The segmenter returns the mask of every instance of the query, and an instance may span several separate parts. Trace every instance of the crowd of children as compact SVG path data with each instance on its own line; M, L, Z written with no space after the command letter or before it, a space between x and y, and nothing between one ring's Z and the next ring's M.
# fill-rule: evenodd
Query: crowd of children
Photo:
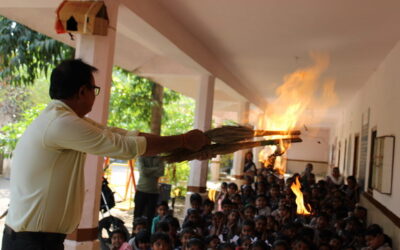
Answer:
M215 203L208 199L204 199L197 193L191 195L190 200L191 207L187 211L182 224L169 211L168 204L164 202L159 203L157 207L157 215L153 220L153 224L149 226L145 217L135 218L132 236L127 247L119 237L115 237L112 249L135 249L145 250L149 249L188 250L217 249L226 250L249 249L259 250L263 249L284 250L290 249L301 250L352 250L356 249L369 250L386 250L391 249L391 240L378 224L366 225L367 210L363 207L358 205L360 189L355 178L351 176L346 178L346 183L338 181L338 169L334 169L334 174L326 179L317 182L308 165L306 171L301 174L296 174L286 180L277 175L273 170L265 168L259 170L257 175L253 171L245 175L245 183L239 187L236 183L222 183L220 192ZM297 206L295 202L296 197L290 187L297 177L300 180L305 203L311 205L311 215L297 215L296 210Z

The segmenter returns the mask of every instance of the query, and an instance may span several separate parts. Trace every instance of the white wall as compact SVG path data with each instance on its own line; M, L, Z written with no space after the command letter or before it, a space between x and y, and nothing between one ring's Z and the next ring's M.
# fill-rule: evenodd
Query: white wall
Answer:
M368 141L368 151L366 164L363 166L359 166L359 177L364 178L368 180L371 137L371 129L377 128L377 136L392 135L396 137L395 154L393 172L392 195L386 195L373 190L373 197L399 217L400 215L400 177L400 148L399 144L400 136L400 72L399 68L400 64L400 43L398 43L364 85L354 97L349 104L346 104L341 116L336 127L332 132L331 141L332 145L336 139L341 142L341 160L339 165L342 171L344 168L344 141L350 137L354 140L354 134L359 133L361 138L361 132L362 124L367 124L369 120ZM349 159L351 163L353 159L354 148L351 148ZM346 165L348 172L351 173L352 168L352 164ZM364 166L365 168L365 177L363 170ZM364 186L367 187L367 181ZM352 141L353 146L355 141Z
M300 173L305 170L305 165L309 162L314 165L314 173L320 176L325 176L327 171L329 156L329 145L330 129L324 128L310 128L304 129L304 127L301 131L301 137L304 142L298 143L293 143L290 148L287 152L287 171L291 173Z
M304 129L301 130L301 137L304 142L298 143L293 143L287 153L287 158L293 160L318 161L324 162L328 162L329 154L329 140L330 130L326 128L307 128L307 131Z

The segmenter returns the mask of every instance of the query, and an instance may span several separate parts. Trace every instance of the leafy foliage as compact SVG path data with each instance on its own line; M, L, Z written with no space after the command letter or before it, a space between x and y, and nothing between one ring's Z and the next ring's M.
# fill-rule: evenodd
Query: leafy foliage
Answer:
M185 196L187 191L186 183L188 179L190 172L189 162L182 162L181 163L169 164L166 168L166 176L170 182L168 183L172 185L172 196L176 197L181 196Z
M130 130L136 130L146 132L150 132L151 111L152 105L155 105L152 100L152 86L154 83L147 79L132 74L120 68L115 68L113 72L113 82L110 100L108 125L122 128ZM174 91L167 89L164 90L163 105L164 110L162 124L162 135L168 135L175 134L183 132L191 128L193 124L193 102Z
M162 126L162 135L172 135L182 133L194 128L194 111L195 103L193 99L186 97L182 95L179 95L179 99L164 104L164 112ZM168 96L169 92L174 92L171 90L165 88L164 96Z
M1 65L0 76L0 80L8 84L19 86L20 85L31 85L43 73L47 75L48 71L63 60L68 58L72 58L75 50L71 47L46 36L30 29L25 26L8 19L4 17L0 16L0 61Z
M29 95L26 87L10 86L3 86L0 89L0 114L2 114L3 122L15 122L19 120L23 111L31 105L31 103L29 100Z
M0 82L6 83L7 88L0 88L0 112L11 114L12 118L11 122L0 129L0 152L9 157L19 138L27 127L45 106L49 99L44 88L49 86L43 84L37 85L38 80L42 80L49 76L49 71L63 60L73 57L74 49L64 44L1 16L0 17ZM147 79L132 74L120 68L115 68L113 72L114 81L111 92L108 125L146 132L150 132L151 111L152 103L152 87L154 83ZM165 89L163 101L162 135L170 135L185 132L193 127L194 102L189 98L183 96L171 90ZM176 166L176 174L174 182L174 186L184 192L183 180L187 180L189 169L188 163L183 163ZM28 89L22 86L34 84L37 91L30 95Z
M18 122L10 123L2 127L0 131L0 152L6 157L10 157L12 152L16 145L18 140L23 133L29 125L39 114L45 107L45 104L39 104L27 109L22 113L21 117Z

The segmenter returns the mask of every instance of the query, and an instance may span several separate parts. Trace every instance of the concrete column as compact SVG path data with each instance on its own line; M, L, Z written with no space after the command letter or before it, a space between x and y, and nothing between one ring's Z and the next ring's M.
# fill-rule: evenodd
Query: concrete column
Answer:
M259 160L259 155L263 147L255 147L257 148L253 148L253 153L254 157L253 160L256 165L257 169L260 169L261 167L261 162ZM258 122L256 124L255 128L256 130L260 130L264 129L264 114L262 113L261 112L258 116Z
M109 102L112 72L114 61L114 57L116 30L116 23L118 10L118 6L116 2L111 0L105 0L110 23L107 36L77 35L76 53L75 57L80 58L87 63L98 68L98 72L94 74L96 85L101 87L100 95L97 96L92 110L88 115L91 119L103 124L106 124L108 116L108 108ZM97 239L97 230L99 218L99 209L102 177L103 173L102 167L103 161L103 157L88 155L85 164L85 198L83 208L83 212L78 229L68 236L64 244L66 249L99 249L100 245Z
M244 161L245 153L249 150L241 150L234 153L233 166L231 172L231 174L234 178L239 179L243 179L243 173ZM239 124L243 125L247 125L249 121L249 102L241 102L240 105L238 113L238 120Z
M211 175L211 181L214 182L218 182L219 180L220 175L221 157L220 155L217 155L215 158L211 159L210 169ZM215 126L218 127L222 126L223 124L223 119L222 119L219 117L214 117Z
M211 126L213 106L215 79L213 76L207 76L205 75L200 77L200 81L198 95L196 100L195 117L195 128L204 131L209 130ZM187 194L187 198L194 192L206 194L207 179L208 165L208 160L202 161L196 160L190 161L190 173L189 180L187 188L188 190ZM187 201L186 207L188 207L189 198L185 200Z
M216 157L211 160L210 173L211 171L211 181L216 182L220 181L219 180L220 172L220 159L221 159L220 155L217 155Z

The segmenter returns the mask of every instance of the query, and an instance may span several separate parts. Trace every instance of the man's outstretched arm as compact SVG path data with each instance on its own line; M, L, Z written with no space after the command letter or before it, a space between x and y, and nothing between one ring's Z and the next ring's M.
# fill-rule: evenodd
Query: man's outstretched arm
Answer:
M139 133L139 136L143 136L146 138L147 144L145 153L143 155L145 156L156 155L161 153L170 152L176 149L181 148L185 148L189 150L194 151L200 150L204 146L210 144L210 139L201 131L196 129L188 132L184 134L179 135L167 136L160 136L151 134L143 133Z

